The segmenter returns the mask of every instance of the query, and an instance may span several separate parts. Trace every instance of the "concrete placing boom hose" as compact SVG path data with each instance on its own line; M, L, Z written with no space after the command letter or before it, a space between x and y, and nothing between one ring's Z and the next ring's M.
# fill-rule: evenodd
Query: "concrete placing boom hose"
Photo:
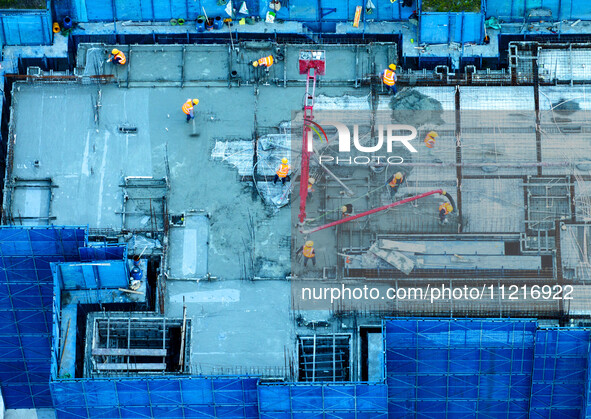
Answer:
M438 189L421 194L388 204L384 206L373 209L332 222L315 228L310 230L301 231L302 234L309 234L357 219L397 206L423 198L435 194L440 194L448 199L453 209L451 212L456 212L456 207L455 202L451 196L446 192L444 190Z

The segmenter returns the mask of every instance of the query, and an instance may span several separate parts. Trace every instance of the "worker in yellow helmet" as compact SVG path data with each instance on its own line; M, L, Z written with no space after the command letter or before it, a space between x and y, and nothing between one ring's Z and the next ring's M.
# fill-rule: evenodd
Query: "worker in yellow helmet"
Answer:
M397 77L395 72L397 68L395 64L390 64L388 68L384 70L380 73L380 77L382 81L393 94L396 95L397 91L396 85Z
M341 207L341 214L343 218L345 218L351 216L353 212L353 205L349 203Z
M311 259L314 267L316 264L316 258L314 246L314 242L312 241L306 241L304 245L297 250L296 255L298 255L302 253L304 257L304 267L306 267L309 259L310 260Z
M389 185L391 198L393 199L396 194L398 190L398 189L405 179L405 177L402 172L397 172L390 178L387 184L388 187Z
M111 53L108 59L107 58L107 62L112 62L117 64L122 65L126 64L126 56L119 50L115 48L111 50Z
M273 65L274 61L274 59L273 55L269 55L269 56L261 58L257 60L252 62L253 67L257 68L258 67L264 67L267 73L269 72L269 68Z
M187 99L187 100L182 106L182 110L186 115L186 121L188 122L192 119L194 118L194 107L199 104L199 100L197 99Z
M432 149L434 148L436 141L436 137L437 139L439 135L436 131L432 131L428 132L424 139L424 142L427 148Z
M447 223L447 218L446 218L449 213L453 212L453 206L448 202L443 202L439 207L439 215L440 223Z
M313 187L313 186L315 183L315 179L311 177L308 180L307 195L308 199L311 199L312 197L312 192L316 191L315 190Z
M290 181L289 171L290 169L287 158L283 158L281 162L281 164L276 172L273 183L276 184L276 183L280 178L284 186L286 181Z

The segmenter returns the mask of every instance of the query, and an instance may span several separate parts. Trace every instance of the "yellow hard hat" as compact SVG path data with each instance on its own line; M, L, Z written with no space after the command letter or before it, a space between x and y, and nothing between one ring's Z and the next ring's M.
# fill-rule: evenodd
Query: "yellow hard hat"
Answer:
M309 178L309 184L314 184L315 183L315 179L313 178Z
M119 53L120 51L118 49L114 49L110 52L113 54L114 54L114 55Z
M401 179L402 178L402 174L401 172L397 172L395 175L396 180L397 179Z
M343 206L342 205L341 210L343 213L347 212L347 206Z
M287 164L288 163L288 159L286 158L284 158L280 161L284 164Z
M314 244L314 242L312 241L306 241L305 246L308 247L312 247Z
M429 136L434 137L435 137L435 138L439 136L437 132L433 131L430 131L428 134Z
M199 100L197 99L193 99L193 101L192 101L194 105L198 105L199 104Z
M253 64L252 62L253 67L258 67L259 63L258 65L258 61L253 61Z
M393 70L391 71L396 71L397 66L394 64L390 64L389 67L389 69Z

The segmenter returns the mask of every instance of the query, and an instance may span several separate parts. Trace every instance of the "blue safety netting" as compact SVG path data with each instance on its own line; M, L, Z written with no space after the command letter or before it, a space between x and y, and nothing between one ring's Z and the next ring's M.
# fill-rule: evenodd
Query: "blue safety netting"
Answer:
M218 378L192 377L151 377L143 379L89 379L57 381L51 383L51 392L58 418L152 418L167 419L190 418L213 418L252 419L258 418L257 379L246 377L223 377Z
M509 320L397 319L385 322L386 370L389 413L391 417L420 417L439 418L464 416L545 418L552 417L576 418L585 417L584 410L588 410L589 384L589 357L590 331L568 328L539 330L535 321Z
M588 369L590 332L585 330L539 330L536 334L533 375L532 380L530 418L568 417L577 418L586 416L581 414L587 399Z
M53 317L54 293L51 263L79 260L78 248L85 245L86 237L84 229L47 227L37 228L22 228L2 227L0 231L0 384L6 408L16 408L51 407L52 403L49 391L49 379L52 351L52 336L55 325Z
M387 419L387 389L385 385L376 383L369 384L363 383L341 384L258 384L261 419L324 418L358 418Z

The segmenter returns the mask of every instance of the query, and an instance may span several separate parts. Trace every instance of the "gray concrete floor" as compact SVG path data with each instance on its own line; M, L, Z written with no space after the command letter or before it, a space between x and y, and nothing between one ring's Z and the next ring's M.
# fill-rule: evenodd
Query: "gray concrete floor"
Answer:
M286 376L288 361L295 358L294 350L295 330L291 305L291 289L288 281L231 281L213 282L168 281L167 317L182 317L182 304L184 296L189 317L192 321L192 345L191 358L192 372L200 374L249 374L282 377Z

